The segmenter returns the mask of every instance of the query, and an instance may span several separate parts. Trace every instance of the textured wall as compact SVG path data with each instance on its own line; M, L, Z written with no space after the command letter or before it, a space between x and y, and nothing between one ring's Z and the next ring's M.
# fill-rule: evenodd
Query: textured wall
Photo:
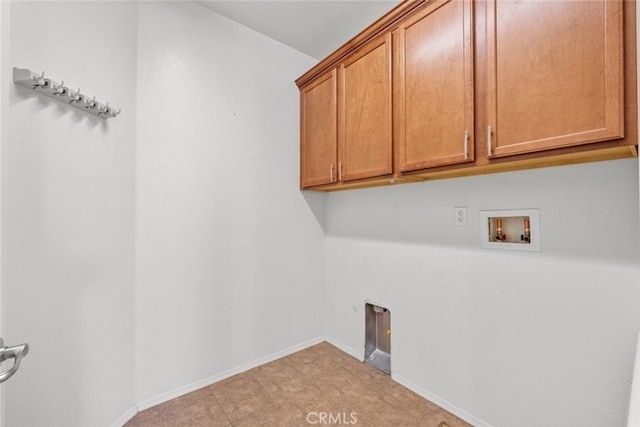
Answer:
M451 408L464 411L474 423L501 426L560 425L570 427L622 425L625 419L637 332L640 327L638 253L638 168L636 159L507 173L333 194L327 196L327 335L355 354L363 354L364 301L368 299L391 309L392 335L392 369L395 379L413 386ZM480 248L478 210L540 208L541 252L517 252ZM453 206L469 206L469 226L454 227Z
M0 2L0 100L0 143L8 139L9 94L12 80L11 64L8 46L10 35L10 25L9 2ZM4 395L4 387L0 387L0 424L4 424L4 406L5 402ZM2 324L2 287L0 281L0 333L5 333ZM3 266L0 262L0 274L2 274ZM2 247L0 244L0 260L2 256ZM2 225L0 220L0 234L2 231ZM0 219L2 215L0 208ZM0 195L2 190L0 187Z
M638 323L638 167L634 159L321 195L298 192L298 94L293 81L315 61L190 3L12 2L10 64L42 70L124 109L118 119L101 122L11 85L9 120L2 146L3 334L9 343L28 341L33 347L19 374L5 385L7 425L110 425L138 403L151 400L322 335L325 322L327 335L356 355L363 351L364 302L367 298L392 309L392 361L394 377L490 425L621 425L624 421ZM479 248L479 209L540 208L543 252L515 253ZM453 206L469 206L469 227L453 227Z
M49 77L79 86L86 93L124 109L120 117L103 122L12 85L8 137L3 142L3 329L8 342L29 342L32 350L21 371L6 387L7 425L108 425L125 416L137 402L151 400L321 336L324 274L323 197L298 192L298 95L293 80L315 61L192 3L15 2L11 4L11 65L47 71Z
M105 122L40 96L27 89L11 85L7 138L2 145L2 179L3 261L2 296L3 332L8 343L29 342L31 349L19 372L5 386L7 426L38 426L110 425L133 405L133 255L135 136L136 6L127 2L11 2L11 65L46 72L50 78L82 89L83 93L122 108L122 116Z
M240 26L193 3L141 2L138 51L138 146L136 238L137 402L146 401L323 335L324 236L322 227L298 188L298 91L293 81L315 61L257 33ZM313 202L320 202L319 217L322 211L322 195L309 195Z

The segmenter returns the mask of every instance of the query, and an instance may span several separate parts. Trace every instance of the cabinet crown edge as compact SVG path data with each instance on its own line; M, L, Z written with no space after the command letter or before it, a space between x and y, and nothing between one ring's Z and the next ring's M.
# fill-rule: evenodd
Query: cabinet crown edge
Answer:
M318 76L330 69L334 67L345 58L359 49L369 41L386 31L390 31L398 22L416 11L420 8L434 1L435 0L405 0L384 15L344 44L301 76L295 82L299 89Z

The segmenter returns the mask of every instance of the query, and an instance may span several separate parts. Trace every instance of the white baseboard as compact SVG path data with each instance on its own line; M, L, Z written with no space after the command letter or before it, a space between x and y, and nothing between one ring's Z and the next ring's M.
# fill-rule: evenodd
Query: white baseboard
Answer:
M114 423L111 427L121 427L139 412L207 386L238 374L279 359L317 344L326 341L357 360L362 361L364 356L363 351L357 351L330 337L321 336L253 361L244 365L230 369L210 377L173 390L142 402L130 409ZM491 427L489 424L479 419L421 387L409 380L392 373L393 380L465 421L477 427Z
M138 412L136 405L125 412L117 421L113 423L111 427L121 427L134 417Z
M392 373L392 379L415 393L437 405L454 415L476 427L491 427L489 424L477 418L463 410L430 392L419 386L411 381Z
M631 384L631 391L626 423L626 427L640 427L640 333L638 336L633 373Z
M392 373L391 378L395 381L424 398L436 404L459 418L460 418L476 427L491 427L489 424L479 419L432 393L426 390L409 380ZM345 345L331 337L326 337L326 341L333 345L342 351L350 355L360 361L364 361L364 347L361 351L357 351L350 347Z
M325 337L321 336L264 357L258 359L241 366L227 370L215 375L193 383L186 385L144 401L137 404L137 411L139 412L194 391L246 371L278 359L282 358L299 351L325 341Z
M326 341L342 351L348 354L356 359L360 361L364 361L364 349L361 351L357 351L341 343L330 337L326 337Z

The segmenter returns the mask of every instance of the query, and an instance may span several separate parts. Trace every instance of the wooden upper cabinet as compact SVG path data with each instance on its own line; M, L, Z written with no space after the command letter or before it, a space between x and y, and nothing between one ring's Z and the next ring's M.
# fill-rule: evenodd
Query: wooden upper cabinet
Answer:
M339 95L339 118L338 127L339 131L338 178L341 182L388 175L393 173L392 122L391 49L391 33L370 41L338 67Z
M300 168L301 188L332 183L336 181L337 155L337 70L333 69L313 81L301 89L301 163Z
M296 80L301 93L301 188L327 191L585 162L638 156L636 1L622 0L405 0Z
M487 49L487 140L489 157L512 155L615 139L624 137L623 36L623 5L621 0L544 1L486 0Z
M436 0L419 13L401 24L394 34L394 66L395 74L394 103L396 111L397 135L400 172L404 172L432 167L474 161L474 126L472 14L472 0Z

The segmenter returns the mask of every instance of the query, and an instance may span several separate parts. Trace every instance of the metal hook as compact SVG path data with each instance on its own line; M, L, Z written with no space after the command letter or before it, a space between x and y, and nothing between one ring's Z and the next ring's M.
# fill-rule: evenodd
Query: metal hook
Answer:
M103 111L104 115L107 115L115 118L121 111L121 109L118 109L118 111L116 111L112 108L114 107L109 107L109 103L107 101L107 103L104 110Z
M96 114L101 115L105 115L110 114L111 109L110 109L108 101L105 106Z
M48 85L47 84L47 80L44 79L44 70L40 76L34 75L36 76L32 76L32 80L34 81L33 85L33 89L39 88L39 87Z
M98 105L98 104L95 100L95 96L89 101L88 101L86 106L84 107L86 108L95 109Z
M68 88L64 87L64 81L62 81L60 85L54 86L54 89L53 94L56 95L63 96L61 95L66 95L68 92Z
M83 97L80 92L80 87L77 92L70 92L69 96L72 98L69 100L69 104L71 104L75 102L81 102L83 98Z

